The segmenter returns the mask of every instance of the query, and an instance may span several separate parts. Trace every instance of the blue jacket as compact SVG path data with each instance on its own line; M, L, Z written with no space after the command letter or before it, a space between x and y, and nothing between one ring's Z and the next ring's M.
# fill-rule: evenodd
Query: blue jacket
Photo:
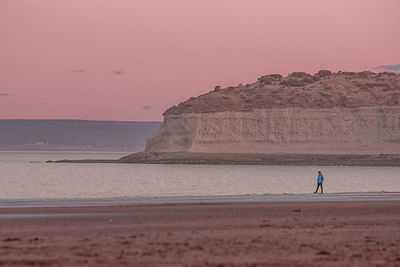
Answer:
M317 183L322 183L324 180L324 176L322 174L318 174Z

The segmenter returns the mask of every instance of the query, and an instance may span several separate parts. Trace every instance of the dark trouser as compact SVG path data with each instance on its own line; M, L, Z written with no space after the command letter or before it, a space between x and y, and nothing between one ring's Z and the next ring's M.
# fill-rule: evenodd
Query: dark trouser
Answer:
M317 186L317 188L315 192L316 194L318 191L319 187L321 187L321 193L322 195L323 191L322 183L318 183Z

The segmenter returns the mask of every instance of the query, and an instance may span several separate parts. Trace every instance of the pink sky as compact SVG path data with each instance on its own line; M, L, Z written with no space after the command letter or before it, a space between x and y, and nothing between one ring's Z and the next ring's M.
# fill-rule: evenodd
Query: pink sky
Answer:
M212 0L137 0L0 0L0 119L80 119L146 121L161 121L163 112L169 107L189 98L212 90L215 85L226 86L254 82L259 76L270 73L280 73L285 75L294 71L304 71L313 73L321 69L357 71L372 70L379 65L394 65L400 63L400 0L394 0Z

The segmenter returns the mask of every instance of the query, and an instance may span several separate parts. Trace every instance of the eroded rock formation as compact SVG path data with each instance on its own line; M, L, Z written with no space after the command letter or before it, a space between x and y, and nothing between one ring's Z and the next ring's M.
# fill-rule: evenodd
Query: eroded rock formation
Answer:
M224 88L218 86L211 92L188 100L167 110L164 114L164 123L156 134L147 141L146 152L178 152L229 153L297 153L332 154L355 153L369 154L388 153L400 153L400 76L393 73L353 72L343 72L333 73L325 69L313 75L302 72L296 72L284 77L278 74L265 75L259 78L255 83Z

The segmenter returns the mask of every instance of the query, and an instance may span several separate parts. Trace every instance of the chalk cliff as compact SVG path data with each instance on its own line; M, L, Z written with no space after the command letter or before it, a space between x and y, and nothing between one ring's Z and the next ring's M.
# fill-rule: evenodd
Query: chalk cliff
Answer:
M392 73L355 72L333 72L323 70L313 75L302 72L296 72L284 77L278 74L265 75L259 78L255 83L224 88L217 87L211 92L188 100L167 110L164 114L164 122L156 134L148 139L145 151L150 153L167 152L232 153L288 153L311 154L340 154L353 153L368 154L391 153L395 154L400 152L400 76Z

